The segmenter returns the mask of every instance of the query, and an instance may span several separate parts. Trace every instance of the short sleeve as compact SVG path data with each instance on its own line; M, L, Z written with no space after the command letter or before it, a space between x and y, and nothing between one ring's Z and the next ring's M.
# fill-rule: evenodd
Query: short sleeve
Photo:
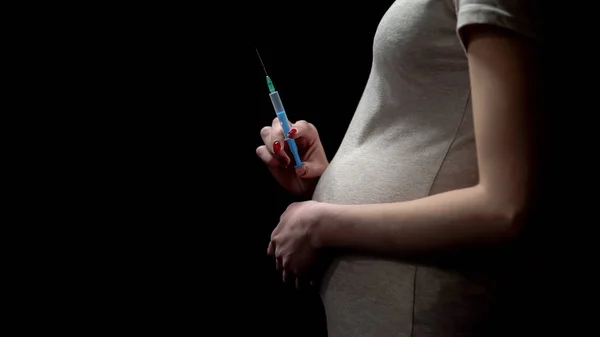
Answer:
M455 6L457 18L457 33L465 50L465 42L461 31L465 27L474 24L486 24L508 29L518 34L534 39L539 39L539 16L538 1L530 0L453 0Z

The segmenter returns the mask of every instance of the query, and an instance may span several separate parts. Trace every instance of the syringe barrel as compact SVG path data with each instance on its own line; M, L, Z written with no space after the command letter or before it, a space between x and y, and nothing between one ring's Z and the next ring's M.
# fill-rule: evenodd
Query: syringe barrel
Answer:
M284 136L287 140L287 134L289 133L290 129L290 124L285 113L285 111L282 103L278 93L279 92L275 91L269 94L273 106L278 118L279 118L284 134Z
M282 102L277 91L274 91L269 95L275 111L281 125L284 137L289 146L293 156L296 163L295 167L299 167L303 165L303 164L299 155L298 149L294 139L289 138L288 135L290 131L290 123L285 112Z
M277 91L275 91L269 94L269 95L274 108L276 113L283 111L284 111L283 105Z

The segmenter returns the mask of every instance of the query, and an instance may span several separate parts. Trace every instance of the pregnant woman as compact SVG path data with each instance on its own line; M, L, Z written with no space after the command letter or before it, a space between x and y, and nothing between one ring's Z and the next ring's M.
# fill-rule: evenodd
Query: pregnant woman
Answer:
M522 231L530 201L534 165L532 119L537 108L536 18L530 1L490 0L397 0L385 13L375 33L371 73L362 97L339 149L329 164L315 126L305 120L294 123L288 136L296 140L305 165L295 169L278 121L260 130L264 144L256 151L281 185L296 194L306 196L307 201L290 205L274 230L267 250L287 282L302 282L326 250L336 252L320 284L330 337L373 336L517 336L520 324L519 305L511 305L511 297L518 283L513 243Z

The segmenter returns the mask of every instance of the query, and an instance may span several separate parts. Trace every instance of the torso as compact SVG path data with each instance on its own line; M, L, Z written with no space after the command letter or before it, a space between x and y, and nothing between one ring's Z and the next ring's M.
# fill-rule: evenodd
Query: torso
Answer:
M342 204L361 204L405 201L476 184L478 176L470 97L467 59L456 33L456 14L452 0L401 0L395 2L381 20L374 38L372 69L364 93L339 150L320 180L313 197L317 201ZM490 275L453 268L445 268L395 260L386 260L357 255L337 257L323 281L322 294L330 337L373 336L474 336L476 328L469 324L479 320L492 300L489 294L495 283Z

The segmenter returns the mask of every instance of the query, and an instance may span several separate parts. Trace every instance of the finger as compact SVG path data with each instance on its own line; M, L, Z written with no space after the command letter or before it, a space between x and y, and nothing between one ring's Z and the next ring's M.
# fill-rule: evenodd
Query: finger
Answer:
M316 162L303 162L303 165L299 166L300 167L295 168L296 175L301 178L307 178L305 179L313 178L317 178L321 174L318 172L323 172L325 168L323 164Z
M276 258L275 261L276 266L276 270L281 271L282 269L282 265L281 260L280 258Z
M284 268L283 267L282 278L283 282L287 285L291 286L295 288L295 287L299 286L300 281L298 281L294 272L288 269Z
M302 137L306 138L310 142L318 139L318 132L316 128L313 124L303 120L300 120L291 125L291 129L287 136L290 138L294 139Z
M270 170L280 170L282 166L286 165L278 159L274 157L272 153L269 151L266 145L262 145L257 148L256 151L257 156L265 163Z
M276 236L281 230L283 226L282 225L282 219L285 214L285 211L280 218L280 222L277 225L273 230L271 236L271 241L277 242Z
M289 284L291 280L293 283L294 274L291 272L290 263L291 262L289 258L283 258L282 260L282 264L281 264L283 272L283 279L284 283Z
M273 142L276 140L272 140L272 138L273 128L270 126L266 126L262 128L260 132L261 138L263 142L267 147L269 151L269 152L273 153Z
M268 246L267 253L269 256L273 256L275 248L274 245L273 241L270 241Z
M285 139L280 122L276 117L272 122L272 126L268 130L268 135L266 127L262 129L266 131L261 130L261 137L263 138L263 142L268 146L272 154L278 159L286 166L288 166L291 160L287 154L285 150Z
M281 123L277 117L273 119L271 129L271 141L273 145L273 152L275 156L283 162L285 166L289 165L291 160L287 154L285 150L285 139Z
M285 142L281 130L281 126L274 128L271 126L267 126L262 128L260 132L261 138L269 153L277 159L281 160L285 164L289 163L289 158L284 150Z
M272 121L273 134L277 136L277 137L281 137L282 140L285 139L282 126L280 121L279 118L275 117ZM291 128L291 123L288 122L288 123Z

